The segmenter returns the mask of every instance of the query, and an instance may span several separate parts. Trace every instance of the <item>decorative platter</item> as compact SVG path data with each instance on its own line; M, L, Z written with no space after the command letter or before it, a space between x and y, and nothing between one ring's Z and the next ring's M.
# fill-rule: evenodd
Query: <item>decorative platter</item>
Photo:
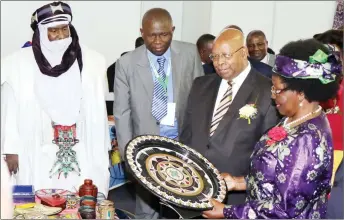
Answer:
M160 136L144 135L133 139L127 144L125 152L125 157L130 171L137 180L146 188L151 192L160 198L179 207L198 210L207 210L213 207L209 201L209 198L214 198L220 202L224 200L227 192L225 182L221 179L219 171L204 157L199 153L193 149L174 140Z

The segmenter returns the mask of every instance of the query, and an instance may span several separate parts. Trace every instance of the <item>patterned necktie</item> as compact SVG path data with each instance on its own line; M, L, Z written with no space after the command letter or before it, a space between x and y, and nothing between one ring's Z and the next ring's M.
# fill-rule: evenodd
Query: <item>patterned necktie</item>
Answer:
M166 74L164 68L164 64L166 60L164 57L161 57L157 59L157 61L159 65L158 74L160 78L160 81L157 79L154 80L153 103L152 101L152 114L154 118L158 121L159 121L164 117L167 115L167 92L166 92L164 87L161 82L166 82Z
M227 90L223 96L223 97L220 102L213 117L210 130L210 137L213 135L220 122L224 115L227 111L232 101L232 83L230 82L228 82L228 86Z

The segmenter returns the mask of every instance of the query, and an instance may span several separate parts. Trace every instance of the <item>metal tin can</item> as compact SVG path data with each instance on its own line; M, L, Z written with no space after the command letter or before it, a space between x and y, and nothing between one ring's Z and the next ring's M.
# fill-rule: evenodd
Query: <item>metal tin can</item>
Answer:
M105 208L101 210L100 214L100 218L103 219L115 219L115 208Z
M115 210L114 203L112 201L106 200L104 200L100 202L98 207L98 211L101 219L115 219Z

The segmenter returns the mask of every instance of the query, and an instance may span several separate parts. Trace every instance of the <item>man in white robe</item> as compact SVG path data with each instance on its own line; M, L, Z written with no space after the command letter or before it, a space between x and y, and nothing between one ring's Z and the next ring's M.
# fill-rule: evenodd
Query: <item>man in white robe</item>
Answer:
M10 176L9 174L7 165L5 161L1 157L1 219L12 219L13 217L13 205L12 190L12 186L10 180Z
M108 150L110 150L110 142L105 103L105 97L108 91L106 76L106 65L104 57L98 53L85 47L79 45L78 36L72 24L72 13L69 5L62 2L55 2L43 6L34 12L31 21L31 27L34 31L32 42L32 47L23 48L2 60L1 67L1 152L5 157L10 172L15 178L18 185L33 185L35 190L52 188L69 190L75 192L83 183L84 179L92 179L98 190L107 196L109 184L109 163Z

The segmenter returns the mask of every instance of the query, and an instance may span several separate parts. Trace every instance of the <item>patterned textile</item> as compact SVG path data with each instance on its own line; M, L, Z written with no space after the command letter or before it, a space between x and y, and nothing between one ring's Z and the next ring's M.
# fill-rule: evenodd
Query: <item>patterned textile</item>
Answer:
M343 27L343 21L344 17L343 14L343 10L344 0L337 0L337 6L336 11L334 16L333 27L331 28L336 29L337 29L341 27L342 25Z
M70 172L76 172L80 177L80 168L77 160L76 153L72 148L75 144L80 141L76 138L76 124L69 126L53 125L54 131L54 138L52 142L60 148L56 154L56 159L50 171L50 179L54 175L58 174L60 176L63 172L65 179Z
M333 160L332 156L333 154L331 132L325 113L321 113L323 114L289 130L285 130L279 127L281 123L274 128L274 136L272 136L272 130L265 134L256 145L253 153L251 157L250 172L246 178L247 188L247 200L245 204L227 206L224 210L224 214L226 218L244 218L248 219L261 218L283 219L298 218L304 219L315 218L326 218L327 196L330 189L330 181L332 174Z
M22 47L22 48L31 47L32 45L31 41L27 41Z
M342 74L342 67L341 63L334 54L327 55L327 54L320 50L318 50L314 55L309 57L309 62L301 60L293 59L287 56L277 55L275 60L275 64L273 68L273 72L277 73L285 77L289 78L312 79L318 79L324 84L326 84L334 81L338 76Z

